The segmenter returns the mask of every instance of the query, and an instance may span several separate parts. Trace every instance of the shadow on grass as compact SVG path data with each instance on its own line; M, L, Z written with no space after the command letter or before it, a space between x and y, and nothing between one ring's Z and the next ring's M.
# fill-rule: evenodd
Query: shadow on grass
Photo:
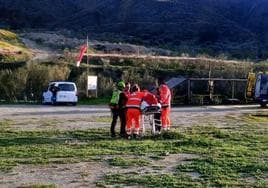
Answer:
M84 131L80 130L70 131L65 131L59 132L61 131L39 132L28 132L23 131L19 132L15 131L14 132L10 131L2 131L0 134L0 147L14 146L31 145L42 145L49 144L53 145L60 144L64 144L72 141L81 142L90 142L107 141L118 140L121 138L115 139L110 137L108 129L91 129L93 130L88 130Z
M3 147L11 146L18 145L16 146L26 145L30 145L47 144L60 144L64 143L66 139L53 138L39 137L32 138L26 137L22 137L24 138L4 138L6 139L1 138L0 141L0 146Z

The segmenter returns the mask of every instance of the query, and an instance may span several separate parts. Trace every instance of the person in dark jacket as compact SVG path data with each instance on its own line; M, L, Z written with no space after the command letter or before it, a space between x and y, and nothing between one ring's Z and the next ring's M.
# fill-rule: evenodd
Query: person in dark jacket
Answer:
M120 93L119 98L119 103L118 101L119 109L119 115L121 124L120 131L120 135L122 138L126 137L126 105L128 98L128 97L130 93L130 88L131 86L129 82L125 84L125 88L124 88L123 92Z
M53 105L54 103L54 106L57 102L57 93L59 90L59 88L57 86L53 85L52 85L50 89L50 90L52 93L52 98L51 99Z
M125 87L125 83L123 81L119 81L121 82L118 82L116 88L113 92L109 105L112 113L112 118L111 127L110 132L111 130L111 136L114 137L116 136L115 132L115 128L117 121L118 117L120 117L120 121L122 122L121 117L121 110L119 106L119 102L120 96L123 91Z

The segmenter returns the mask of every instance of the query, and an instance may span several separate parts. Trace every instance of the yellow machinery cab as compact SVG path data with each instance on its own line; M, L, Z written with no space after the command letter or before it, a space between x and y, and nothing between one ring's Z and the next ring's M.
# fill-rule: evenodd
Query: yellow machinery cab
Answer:
M262 73L254 74L256 73L249 73L248 78L247 86L246 91L246 95L248 98L252 98L257 102L263 107L267 105L268 103L268 74Z

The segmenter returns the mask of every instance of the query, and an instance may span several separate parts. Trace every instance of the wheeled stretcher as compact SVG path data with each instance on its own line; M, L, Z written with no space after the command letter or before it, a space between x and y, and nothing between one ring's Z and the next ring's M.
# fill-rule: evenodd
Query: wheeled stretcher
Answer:
M143 107L141 108L142 112L141 121L141 132L142 136L145 136L146 134L146 129L149 128L151 129L151 134L154 135L160 134L161 128L161 106L159 105L152 105L154 106L149 106Z

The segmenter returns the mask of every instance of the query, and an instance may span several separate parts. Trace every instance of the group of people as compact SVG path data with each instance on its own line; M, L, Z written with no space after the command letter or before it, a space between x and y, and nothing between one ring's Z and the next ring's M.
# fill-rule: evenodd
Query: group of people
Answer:
M116 137L115 126L116 128L117 119L119 118L121 123L120 132L120 136L124 138L134 138L138 137L140 133L141 127L140 120L141 122L142 109L146 106L152 106L159 107L160 111L161 129L164 130L170 130L170 116L169 118L170 111L171 93L169 88L162 78L159 78L156 93L154 94L146 90L141 90L138 84L131 85L130 83L125 83L122 81L118 82L110 100L110 108L112 113L111 134L112 137Z

